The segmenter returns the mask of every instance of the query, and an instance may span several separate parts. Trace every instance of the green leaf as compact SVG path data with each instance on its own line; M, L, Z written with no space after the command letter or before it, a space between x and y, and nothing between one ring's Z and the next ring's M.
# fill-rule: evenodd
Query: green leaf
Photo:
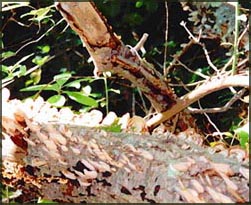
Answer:
M9 66L2 65L1 67L1 71L7 73L9 73L10 69L9 70Z
M50 11L51 7L44 7L46 8L42 8L35 10L33 10L28 13L26 13L20 17L22 18L26 16L32 16L34 17L29 20L31 20L40 22L42 20L48 17L49 17L51 16L46 16L46 14Z
M18 76L18 77L23 76L24 76L27 70L25 65L21 65L20 68L20 72Z
M81 87L81 84L79 80L75 80L77 81L73 81L65 85L65 87L72 87L78 89Z
M49 57L50 56L43 56L45 57L37 56L33 59L32 58L32 62L40 66L41 66L46 63Z
M82 91L83 93L88 96L91 94L91 89L92 91L91 86L88 85L84 87L83 86Z
M39 196L37 203L58 203L50 200L44 199L43 199L40 197Z
M46 84L42 84L40 85L36 85L21 89L20 91L33 91L48 90L58 91L57 92L59 91L59 88L57 84L51 84L53 85Z
M73 87L77 89L79 89L81 86L80 82L81 83L82 82L86 82L86 81L90 83L96 80L96 79L88 77L86 77L84 78L72 81L64 85L66 87Z
M42 46L38 46L38 50L39 48L43 54L48 53L50 50L50 46L48 45L44 45Z
M69 78L71 78L72 75L69 73L62 73L64 74L55 75L53 79L55 80L53 81L57 81L56 82L60 87L67 82Z
M141 0L139 1L137 1L135 5L136 8L139 8L143 6L143 1Z
M66 93L69 97L70 98L75 101L81 104L89 106L96 107L98 106L98 104L95 99L92 98L87 96L80 92L74 92L68 91L64 91L64 93Z
M2 58L7 58L15 55L15 53L11 51L7 51L2 53Z
M116 121L114 122L109 126L100 127L102 128L102 129L108 132L114 132L118 133L122 132L121 124L118 124L118 120L114 120Z
M176 43L173 41L167 41L169 42L165 42L164 45L165 47L174 48L176 47Z
M66 100L64 96L62 95L55 95L51 97L46 101L53 105L59 107L61 107L65 104Z
M242 148L245 148L249 140L249 134L243 131L242 130L239 134L240 138L240 144Z
M241 147L245 148L247 143L248 143L249 139L249 123L246 123L244 126L240 127L235 130L234 130L237 135L239 136L240 142Z
M65 73L61 74L55 75L53 79L55 80L53 81L56 81L60 79L68 78L69 79L72 75L69 73Z
M42 71L40 68L36 70L31 73L30 76L32 83L35 85L39 83L41 79L41 75Z

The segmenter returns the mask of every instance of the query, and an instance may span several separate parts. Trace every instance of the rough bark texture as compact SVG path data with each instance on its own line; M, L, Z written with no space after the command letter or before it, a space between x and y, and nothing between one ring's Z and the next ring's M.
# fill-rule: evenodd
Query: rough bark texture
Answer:
M139 87L148 98L156 110L159 112L166 110L175 104L177 98L172 89L168 87L160 73L159 73L149 64L141 59L134 49L124 45L122 41L113 33L110 26L106 24L106 19L102 16L93 3L89 2L62 2L57 4L58 9L74 31L79 35L91 56L95 65L95 69L94 73L97 75L104 71L110 71L115 74L132 82L133 85Z
M142 60L134 49L124 45L122 41L115 35L113 33L110 26L106 23L106 19L102 15L96 8L94 4L90 2L62 2L57 4L58 9L74 31L76 31L79 36L82 40L93 60L95 65L95 74L98 74L104 71L110 71L115 74L131 81L133 85L139 87L142 91L149 99L155 109L159 112L166 110L175 104L177 98L171 88L167 86L162 76L148 63Z
M182 132L178 137L170 134L155 135L124 133L112 133L104 131L101 127L91 128L79 125L81 118L77 115L72 116L72 120L61 113L39 99L35 101L27 101L23 104L19 101L6 101L3 105L9 110L3 114L3 158L2 177L4 183L22 190L26 197L42 196L44 198L64 202L163 202L249 202L249 190L248 155L242 149L225 150L220 154L214 151L195 144L184 138L188 138L189 132Z

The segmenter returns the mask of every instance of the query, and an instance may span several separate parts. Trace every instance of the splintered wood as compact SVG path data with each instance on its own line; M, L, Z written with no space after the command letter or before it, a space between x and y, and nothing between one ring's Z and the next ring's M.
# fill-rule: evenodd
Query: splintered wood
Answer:
M109 122L96 111L84 114L88 116L93 116L97 123L92 122L93 127L81 120L82 116L53 108L41 98L22 102L18 100L9 100L7 96L3 100L3 107L8 107L8 111L4 111L2 119L3 125L3 154L2 179L3 183L21 190L27 201L39 196L60 202L76 203L87 202L150 202L155 203L174 202L209 202L213 203L234 202L249 202L249 191L248 154L241 151L242 158L236 156L238 152L218 153L182 139L185 133L180 138L169 133L150 135L143 131L137 134L128 133L126 128L120 133L106 132L103 128L104 124ZM62 113L72 117L67 122ZM131 118L126 120L127 124ZM79 124L80 120L84 125Z

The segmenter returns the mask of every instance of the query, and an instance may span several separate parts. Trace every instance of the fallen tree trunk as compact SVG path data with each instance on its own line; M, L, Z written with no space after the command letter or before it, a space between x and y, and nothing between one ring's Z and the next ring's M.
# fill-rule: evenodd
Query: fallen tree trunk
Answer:
M21 190L28 201L29 197L39 196L55 201L80 203L81 202L154 202L158 203L162 202L245 202L249 201L249 191L248 154L240 149L225 151L219 154L190 142L180 139L176 136L169 134L155 135L124 133L113 133L104 131L100 126L90 128L71 123L80 121L80 116L76 115L66 121L61 112L56 110L39 98L35 101L27 101L23 103L16 100L6 101L2 104L9 110L3 113L3 155L2 178L4 183ZM182 135L189 135L185 131Z

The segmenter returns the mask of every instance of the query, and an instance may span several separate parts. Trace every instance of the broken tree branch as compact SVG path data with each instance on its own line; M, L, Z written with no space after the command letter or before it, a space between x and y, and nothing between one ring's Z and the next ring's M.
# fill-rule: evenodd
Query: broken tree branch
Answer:
M244 88L241 90L232 97L225 105L221 107L207 108L200 109L194 108L188 108L189 112L194 114L197 113L215 113L224 112L230 109L234 102L235 102L241 98L244 94L246 91L246 89Z
M179 99L175 105L168 110L162 113L160 113L155 116L148 121L147 124L149 127L153 127L169 119L173 116L189 106L190 105L198 100L211 93L219 90L233 86L250 88L249 87L249 77L247 76L236 75L234 76L213 77L206 82L205 82L189 93Z
M106 19L102 15L96 8L92 2L58 2L57 5L58 9L70 25L72 29L76 31L82 40L93 59L95 67L95 75L97 75L101 72L106 71L110 71L115 74L132 82L132 84L140 89L145 96L149 99L156 111L160 113L148 121L149 126L155 126L169 119L174 115L180 112L192 103L212 92L231 86L239 86L248 87L248 76L233 76L233 78L226 76L213 77L195 90L180 99L175 95L171 87L169 87L161 74L155 70L153 66L143 60L137 55L131 49L124 45L112 31L111 27L107 23Z
M150 101L155 109L159 112L166 110L176 103L177 96L174 93L172 89L168 86L163 77L152 65L143 60L131 49L127 46L112 32L111 28L107 23L105 17L103 17L92 2L58 2L56 5L58 9L74 31L76 31L82 40L91 56L94 62L95 68L94 74L97 75L104 71L109 71L132 82L134 86L139 88L142 92ZM143 42L147 36L143 37Z

